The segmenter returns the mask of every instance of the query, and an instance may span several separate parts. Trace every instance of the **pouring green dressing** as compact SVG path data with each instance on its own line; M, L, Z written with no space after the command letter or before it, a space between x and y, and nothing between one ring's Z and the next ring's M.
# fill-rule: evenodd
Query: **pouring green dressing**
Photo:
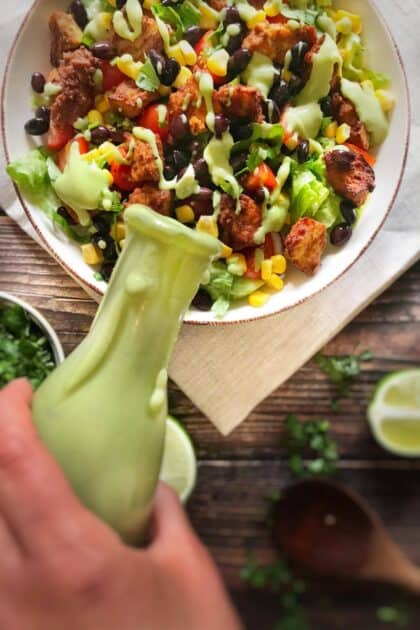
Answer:
M238 200L242 190L234 175L233 169L229 161L231 152L234 142L230 132L225 132L220 139L213 137L205 148L203 156L207 164L213 183Z
M296 105L301 106L311 103L315 103L327 96L330 90L332 78L337 65L341 72L342 64L342 59L338 47L329 34L326 34L323 42L318 52L313 55L312 60L312 67L311 74L307 83L296 99Z
M212 259L220 253L221 244L211 236L189 229L173 219L159 215L145 206L135 205L126 209L127 239L108 288L88 336L60 367L54 371L37 392L33 404L34 421L41 438L56 458L78 496L85 506L114 528L127 543L137 543L144 535L160 470L164 441L167 412L167 367L183 317Z
M297 132L301 137L308 138L316 138L319 132L322 122L323 115L319 104L315 102L312 102L307 104L294 107L289 107L284 114L284 119L285 127L291 132Z
M273 84L275 77L278 73L271 59L264 55L258 52L255 52L252 57L250 62L242 75L245 82L248 86L258 88L266 99L267 99Z

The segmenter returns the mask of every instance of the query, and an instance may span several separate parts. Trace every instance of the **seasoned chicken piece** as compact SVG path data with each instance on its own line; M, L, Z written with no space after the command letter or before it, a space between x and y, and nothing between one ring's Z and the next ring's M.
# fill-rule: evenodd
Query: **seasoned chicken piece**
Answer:
M296 267L301 271L309 275L313 275L317 270L320 264L323 253L327 245L327 230L325 225L309 217L303 217L296 222L292 227L285 241L285 257Z
M139 184L145 182L154 182L156 183L160 181L160 174L158 166L150 144L145 141L135 139L130 172L131 179ZM160 138L156 135L156 142L161 158L163 155L163 150Z
M340 124L347 123L351 129L351 135L349 139L349 142L365 150L368 150L370 144L368 132L364 124L360 121L355 108L352 102L344 97L342 95L339 89L334 89L331 94L331 99L333 115L334 119Z
M194 78L190 78L185 85L171 94L168 103L168 114L169 120L183 113L187 116L189 123L190 131L194 136L207 131L206 120L207 111L205 103L200 94L197 82Z
M94 77L96 70L99 66L99 61L87 49L82 47L72 52L65 53L58 69L54 71L54 82L61 86L61 91L56 98L51 108L51 129L68 129L80 117L84 117L95 104L95 82Z
M248 196L243 193L240 197L240 213L236 214L236 200L224 193L221 200L221 209L218 220L221 241L232 248L237 251L248 247L255 246L254 237L256 230L261 226L262 218L262 212L260 207Z
M173 196L171 191L164 191L160 190L155 186L151 184L144 184L144 185L134 190L129 197L127 205L138 204L142 204L147 206L159 213L166 216L170 216Z
M54 11L49 18L49 26L52 37L50 59L53 66L58 66L65 52L73 51L81 46L83 34L76 22L71 14L61 11Z
M225 85L215 92L213 98L215 112L218 114L223 114L229 118L239 118L254 122L263 122L264 116L262 107L263 99L261 92L257 88L240 85Z
M144 61L145 57L151 49L161 52L163 51L163 42L155 20L147 15L143 15L142 24L142 32L137 39L132 42L119 36L114 32L112 33L111 40L112 44L114 45L119 56L130 53L135 61Z
M364 203L369 193L373 191L375 187L375 173L363 156L352 151L346 150L336 150L328 152L324 156L326 167L326 174L328 182L338 194L351 201L358 207Z
M159 92L152 92L140 89L132 79L126 79L111 91L107 94L111 108L129 118L133 118L139 116L143 109L149 104L159 98Z
M317 41L317 33L315 28L311 26L301 26L294 30L283 24L279 23L273 23L263 22L256 25L245 38L241 46L253 52L258 52L265 55L274 61L280 64L284 63L286 53L296 44L301 41L307 42L311 48Z

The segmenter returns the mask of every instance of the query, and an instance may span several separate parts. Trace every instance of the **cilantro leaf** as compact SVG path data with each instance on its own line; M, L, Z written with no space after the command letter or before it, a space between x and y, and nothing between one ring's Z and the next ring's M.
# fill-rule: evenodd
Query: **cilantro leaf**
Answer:
M353 355L341 356L328 356L320 353L315 356L314 361L329 378L331 382L338 386L340 395L344 396L347 395L350 385L359 374L361 369L360 364L361 361L370 361L373 357L372 353L367 350L357 356Z
M155 92L159 88L160 84L160 80L152 63L150 59L151 58L147 58L141 69L136 81L137 86L142 89L151 92Z
M152 10L155 15L166 23L170 24L173 28L176 41L179 41L182 37L185 30L190 27L199 24L200 18L200 12L192 3L187 0L179 4L174 4L171 6L167 6L159 3L152 6Z
M295 415L287 415L285 426L286 432L284 445L289 454L289 466L294 476L299 477L306 477L316 475L329 476L335 473L336 467L336 463L339 457L337 446L335 442L329 437L329 430L330 426L328 420L316 420L308 422L301 422Z

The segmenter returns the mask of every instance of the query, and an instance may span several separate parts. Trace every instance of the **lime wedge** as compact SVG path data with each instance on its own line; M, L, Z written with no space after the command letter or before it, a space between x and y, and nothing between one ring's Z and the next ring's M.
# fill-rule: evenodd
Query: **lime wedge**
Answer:
M174 489L180 497L181 501L186 502L190 496L195 486L197 473L197 463L194 448L191 439L183 426L176 420L169 416L167 420L167 426L163 459L160 476L160 479L166 483Z
M420 369L411 369L391 373L379 381L368 409L368 420L375 438L386 450L399 455L409 457L420 456Z

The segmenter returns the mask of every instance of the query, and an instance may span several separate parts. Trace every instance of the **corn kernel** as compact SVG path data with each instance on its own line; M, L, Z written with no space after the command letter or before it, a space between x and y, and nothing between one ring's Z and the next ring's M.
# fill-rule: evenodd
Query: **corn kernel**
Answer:
M87 116L88 121L89 125L101 125L103 122L103 118L101 113L97 110L90 110Z
M206 233L218 239L218 228L217 223L213 217L204 215L198 220L196 228L200 231Z
M109 186L112 186L114 182L114 179L112 173L106 169L104 169L104 173L105 172L108 179L108 182Z
M265 11L261 9L262 10L257 10L253 15L249 17L247 21L246 21L248 28L252 28L256 26L259 23L265 21L266 17L266 15Z
M277 255L271 256L272 268L273 273L278 274L284 274L287 268L287 262L286 258L282 255Z
M283 289L284 287L284 281L279 275L273 274L267 280L266 282L267 286L275 290L275 291L279 291Z
M282 78L287 82L291 80L293 76L289 69L284 69L282 73Z
M267 17L274 17L278 15L280 11L279 8L278 3L274 1L268 0L266 1L264 5L264 10Z
M261 276L262 280L269 280L272 274L272 263L271 259L267 259L262 261L261 266Z
M125 224L121 222L117 222L111 226L110 233L111 237L116 241L120 241L124 239L125 239L126 233L126 228Z
M233 252L232 248L222 243L222 248L220 256L222 258L228 259L232 254Z
M338 33L346 34L350 34L352 32L353 26L352 22L349 17L346 16L338 20L336 24L336 28Z
M179 221L184 224L193 222L195 218L195 216L194 211L192 207L186 204L185 204L176 208L175 212L178 220Z
M107 29L111 27L112 19L112 14L108 12L101 12L99 15L101 24L103 27Z
M200 21L199 26L205 30L214 29L218 27L220 20L220 13L211 7L206 2L202 0L198 0L198 6L200 13Z
M324 131L326 137L330 139L335 139L337 133L338 127L338 126L337 122L333 121L326 127L325 132Z
M248 296L248 301L249 305L255 307L255 308L259 308L265 305L269 299L269 295L266 293L262 291L256 291L254 292Z
M121 250L124 248L126 241L126 239L123 239L119 241L119 246Z
M337 144L344 144L350 138L351 132L351 127L346 123L344 123L338 127L336 135L336 140Z
M340 23L344 19L348 19L351 23L352 27L351 29L355 34L360 34L362 30L362 19L359 15L343 10L337 10L334 18L337 23Z
M99 248L97 248L93 243L89 243L81 246L82 254L84 260L87 264L92 266L99 264L103 262L103 255Z
M101 95L97 97L96 96L95 107L96 105L96 110L102 114L106 113L107 112L111 109L110 105L109 100L107 96Z
M116 65L121 72L130 78L136 80L141 70L143 64L140 62L135 62L131 55L126 54L116 59Z
M185 40L181 40L179 43L179 46L181 50L185 60L185 64L188 65L194 65L197 61L197 55L194 49L189 42Z
M207 63L208 70L213 74L217 76L222 77L226 76L227 72L227 67L229 59L229 53L224 49L220 49L215 52L208 58Z
M182 88L192 77L192 73L190 69L184 66L182 66L178 74L173 84L174 87L178 89Z
M291 137L284 141L287 148L291 151L294 151L297 147L299 143L299 138L297 133L294 133Z
M382 110L386 113L390 112L394 108L395 104L395 99L393 95L387 90L381 89L377 89L375 94L381 106Z

